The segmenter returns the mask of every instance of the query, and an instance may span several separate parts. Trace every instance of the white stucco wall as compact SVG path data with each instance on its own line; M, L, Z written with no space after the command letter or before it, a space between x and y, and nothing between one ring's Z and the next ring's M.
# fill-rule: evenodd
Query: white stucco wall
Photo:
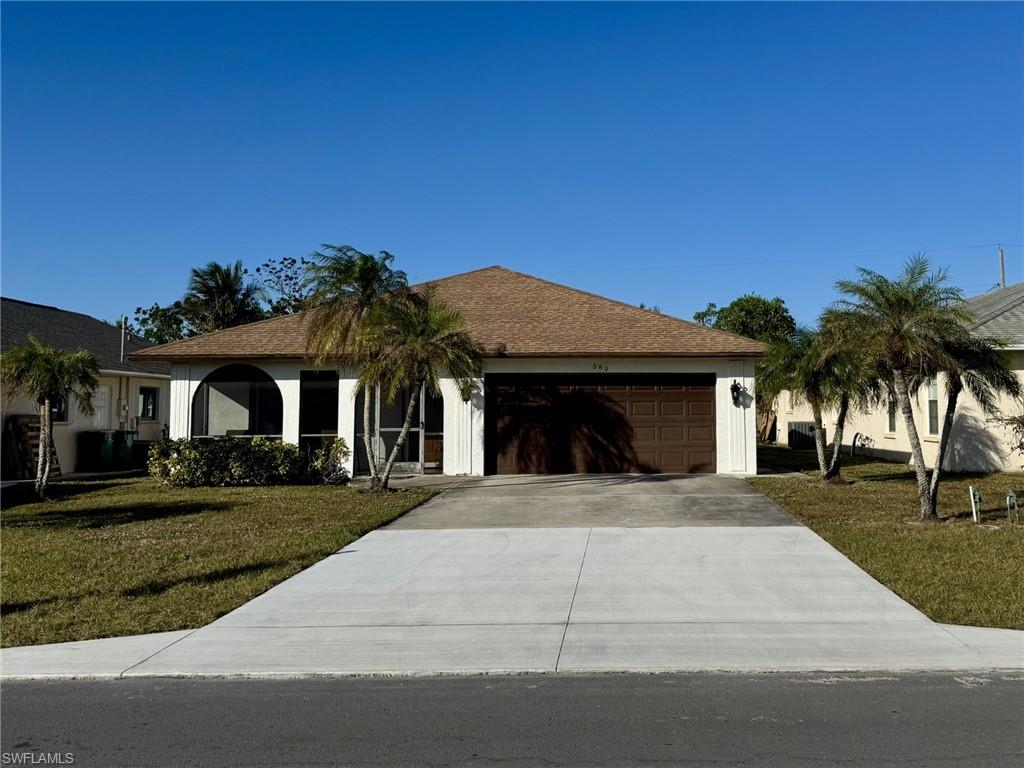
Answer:
M635 373L701 373L714 375L716 380L716 467L719 474L756 474L756 462L753 363L750 359L624 358L499 358L485 361L485 374L543 373L612 374ZM483 382L467 403L462 400L454 380L443 380L441 386L444 409L443 465L446 475L482 475L484 471L484 446L485 432ZM172 370L170 431L172 438L190 437L191 401L204 377L222 365L237 361L221 360L174 365ZM300 371L317 369L300 361L250 361L252 365L264 371L278 383L283 399L283 440L298 443ZM340 372L338 433L354 451L357 420L363 417L355 412L356 373L343 368ZM734 380L744 388L741 407L733 404L730 387Z
M964 391L959 398L944 469L951 471L1020 471L1024 465L1024 458L1011 449L1012 431L996 417L985 414L971 395ZM856 436L867 436L867 453L890 459L905 461L910 459L910 445L902 415L897 413L896 431L888 431L888 410L884 404L865 411L851 413L844 428L843 445L849 447ZM926 465L931 469L937 455L939 435L928 433L926 388L921 388L912 402L915 425L921 440ZM776 404L778 420L778 442L788 444L788 423L812 421L810 408L804 402L790 403L789 392L783 392ZM997 400L1002 416L1020 415L1024 404L1002 394ZM946 410L945 379L940 375L938 382L938 414L940 431ZM1024 351L1008 352L1011 365L1024 385ZM823 414L828 440L833 440L836 414L830 411Z

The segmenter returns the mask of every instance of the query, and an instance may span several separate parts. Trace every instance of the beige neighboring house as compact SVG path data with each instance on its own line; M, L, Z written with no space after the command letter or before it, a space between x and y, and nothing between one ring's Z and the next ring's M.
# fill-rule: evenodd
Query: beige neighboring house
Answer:
M1021 471L1024 458L1011 449L1012 431L995 418L986 415L967 391L961 393L944 468L950 471ZM1006 343L1007 356L1019 379L1024 383L1024 283L1019 283L974 297L966 302L973 317L972 333L978 336L997 337ZM898 460L910 460L910 445L902 418L895 408L884 405L865 412L851 414L844 429L843 445L851 445L856 441L857 451ZM929 468L934 464L946 405L945 384L941 376L919 390L912 404L925 458ZM798 441L803 425L813 420L807 403L794 402L790 393L784 391L777 402L778 424L778 441L783 444ZM1022 403L1002 394L998 401L1003 416L1014 416L1022 413ZM835 412L825 414L826 435L831 442L835 426Z
M170 399L170 365L158 361L130 362L127 355L152 346L130 335L125 337L123 358L121 329L90 316L53 307L4 297L0 299L0 354L25 343L30 335L51 346L62 349L84 348L97 357L101 374L93 399L95 415L83 416L75 402L59 403L54 410L54 442L61 471L68 474L95 457L79 457L78 452L79 434L86 431L131 431L135 440L146 441L160 439L166 430ZM16 433L25 422L24 417L38 416L38 406L33 400L23 397L9 399L5 392L1 410L4 433L4 480L19 479L15 474L24 475L24 457L11 455L25 446Z

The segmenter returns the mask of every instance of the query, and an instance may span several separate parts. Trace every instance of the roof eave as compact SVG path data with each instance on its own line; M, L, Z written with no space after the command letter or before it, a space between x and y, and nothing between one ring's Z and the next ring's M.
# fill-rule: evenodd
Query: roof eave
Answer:
M641 359L654 358L665 359L738 358L761 358L765 353L761 351L747 351L637 352L591 351L572 351L504 353L489 350L482 353L485 359L534 359L589 358ZM186 354L159 356L146 354L145 360L154 361L178 362L222 360L309 360L307 356L290 353L284 354L239 354Z

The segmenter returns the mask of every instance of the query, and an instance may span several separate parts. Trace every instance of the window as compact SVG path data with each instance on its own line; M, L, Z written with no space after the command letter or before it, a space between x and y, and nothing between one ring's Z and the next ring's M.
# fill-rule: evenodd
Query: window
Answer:
M68 407L67 398L59 397L51 399L51 420L53 423L68 422Z
M935 377L930 377L927 382L928 412L928 435L938 435L939 431L938 402L938 394L937 381Z
M787 412L792 412L794 409L795 400L794 395L792 391L787 391Z
M896 432L897 419L896 416L896 404L895 399L890 398L888 402L887 423L887 432L892 433Z
M143 421L156 421L158 417L159 388L155 387L140 387L138 399L138 416Z

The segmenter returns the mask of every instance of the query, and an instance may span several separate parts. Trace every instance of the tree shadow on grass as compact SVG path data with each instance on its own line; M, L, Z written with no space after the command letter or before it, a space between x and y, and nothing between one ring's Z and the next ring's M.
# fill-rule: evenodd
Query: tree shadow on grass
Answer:
M58 602L64 598L57 596L21 602L5 602L0 605L0 616L6 616L26 611L39 606L50 604Z
M889 473L879 473L862 475L856 478L857 480L873 482L892 480L906 481L908 480L916 482L916 474L912 467L907 466L904 471ZM945 487L958 481L966 482L984 480L990 477L994 473L988 472L955 472L944 471L941 476L941 483ZM928 470L930 476L931 470Z
M80 528L91 529L198 514L205 512L229 509L234 505L222 502L167 501L169 502L145 502L133 504L129 506L100 506L77 509L57 510L19 518L12 520L8 519L3 522L3 528Z
M994 506L982 508L979 512L980 523L1009 523L1008 513L1005 507ZM941 521L969 521L973 520L973 512L969 509L965 509L942 517Z
M240 576L261 573L271 569L286 565L288 561L278 560L251 563L227 568L216 569L205 573L185 575L168 579L154 579L133 587L120 591L121 596L132 598L154 596L166 592L175 587L183 585L210 585L236 578Z
M45 502L58 502L70 500L83 495L119 487L129 487L123 480L131 478L111 478L102 481L66 480L60 480L51 482L48 487ZM0 503L5 510L9 510L15 507L40 501L35 493L33 481L24 481L3 489L0 493Z
M204 573L184 575L168 579L154 579L133 587L121 590L118 594L125 598L136 598L157 596L181 585L210 585L247 575L260 573L288 564L289 560L277 560L252 563L226 568L215 569ZM27 611L40 606L44 606L64 601L78 601L86 598L109 595L106 590L93 590L87 592L70 595L59 595L33 600L14 602L5 602L0 605L0 615L7 616Z
M916 481L916 474L911 468L905 471L895 472L881 472L877 473L860 475L853 478L857 481L870 482L901 481Z

